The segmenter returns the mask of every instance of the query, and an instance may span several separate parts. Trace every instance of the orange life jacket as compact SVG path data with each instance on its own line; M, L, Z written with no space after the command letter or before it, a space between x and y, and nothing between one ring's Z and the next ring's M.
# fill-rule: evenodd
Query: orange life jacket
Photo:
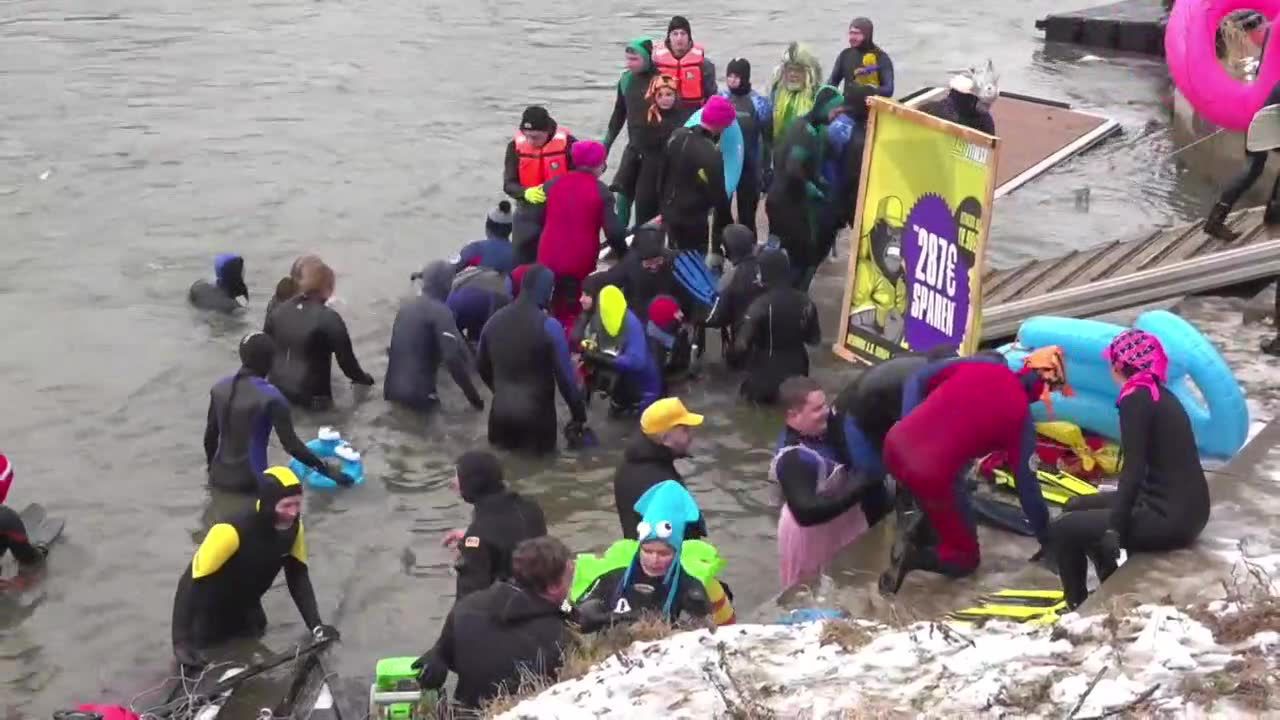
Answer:
M655 48L653 58L654 65L661 74L671 77L676 81L680 100L692 103L700 103L704 101L702 64L705 59L705 51L701 45L695 44L682 58L676 59L665 43Z
M568 143L569 131L560 127L550 139L540 148L535 148L522 131L517 131L514 137L515 148L518 158L518 179L522 186L526 188L537 186L563 174L568 171Z

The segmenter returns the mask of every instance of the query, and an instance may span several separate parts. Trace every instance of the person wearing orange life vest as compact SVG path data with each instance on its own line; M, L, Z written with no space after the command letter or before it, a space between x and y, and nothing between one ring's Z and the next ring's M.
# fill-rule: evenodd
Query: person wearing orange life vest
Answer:
M546 109L540 106L530 106L525 109L514 137L508 144L504 164L504 192L516 201L511 241L515 251L517 264L533 263L536 257L540 220L541 206L545 201L544 183L562 175L572 168L571 149L576 139L567 129L559 127Z
M674 78L677 84L680 105L690 115L703 105L707 99L717 94L715 65L707 58L703 46L693 43L690 23L685 17L677 15L671 18L664 43L654 48L653 61L659 73Z

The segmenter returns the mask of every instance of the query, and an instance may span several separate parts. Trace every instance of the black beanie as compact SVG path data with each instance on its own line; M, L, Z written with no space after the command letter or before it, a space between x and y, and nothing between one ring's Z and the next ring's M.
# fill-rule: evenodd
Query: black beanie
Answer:
M504 489L503 470L500 462L496 456L486 451L473 450L462 454L456 462L456 471L461 495L464 501L473 503L483 497L499 492Z
M692 35L691 26L689 22L685 17L678 15L672 17L668 25L667 34L668 38L673 30L678 29L683 29L689 36L692 41Z
M554 126L554 122L546 109L540 106L528 106L523 113L520 126L520 130L547 131L551 131Z
M257 376L263 377L267 376L272 366L276 347L272 338L264 333L256 332L245 336L241 341L239 347L239 355L243 366Z
M488 237L505 239L509 240L512 231L513 219L511 211L511 203L506 200L501 200L495 209L490 211L486 217L485 229Z
M727 64L726 75L737 75L744 84L749 84L751 79L751 65L748 59L744 58L734 58Z

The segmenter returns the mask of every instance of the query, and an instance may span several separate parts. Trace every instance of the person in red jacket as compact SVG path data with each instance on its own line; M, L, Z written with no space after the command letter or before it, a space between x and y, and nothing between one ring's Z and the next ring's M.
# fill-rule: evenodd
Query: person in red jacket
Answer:
M1039 559L1047 541L1048 512L1029 462L1035 446L1035 431L1029 405L1042 399L1047 405L1052 390L1070 394L1062 350L1051 346L1039 349L1027 357L1022 370L1015 373L1001 359L989 360L984 356L938 360L918 370L903 386L902 417L887 433L883 449L884 466L922 511L901 519L888 570L880 578L880 590L886 594L896 593L909 570L920 569L955 577L967 576L978 567L980 556L965 470L974 461L993 452L1004 452L1012 460L1022 508L1043 549L1032 559Z
M550 269L555 275L555 293L549 312L568 330L572 329L581 310L579 299L583 280L596 269L602 232L610 246L621 256L626 252L626 228L616 214L612 196L607 187L599 178L605 170L606 150L600 142L579 139L572 147L573 170L544 184L546 200L536 262Z

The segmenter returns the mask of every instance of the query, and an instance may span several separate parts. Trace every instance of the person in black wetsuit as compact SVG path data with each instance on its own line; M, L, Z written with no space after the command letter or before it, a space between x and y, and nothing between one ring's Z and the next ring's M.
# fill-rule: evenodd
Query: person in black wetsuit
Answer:
M626 68L618 82L615 102L603 143L606 149L606 159L612 146L625 126L628 134L628 144L610 188L616 194L616 213L623 225L631 225L631 205L636 196L642 157L638 146L653 145L644 141L649 125L649 104L646 99L652 79L658 74L653 63L653 43L649 38L631 40L625 48Z
M755 233L742 224L728 225L724 232L724 242L728 259L731 266L721 277L718 289L719 295L704 324L707 328L721 328L722 353L728 366L733 369L741 369L745 357L733 348L747 309L755 299L765 292L765 287L760 278Z
M197 280L189 290L189 301L198 309L229 313L240 311L244 306L236 299L242 297L248 300L248 290L244 280L244 261L241 256L233 254L219 254L214 261L215 280L212 284L206 280Z
M555 451L557 423L555 397L557 386L570 410L571 419L565 430L567 437L576 436L586 431L586 405L574 373L564 329L544 311L552 297L554 275L542 265L533 265L523 273L520 293L514 302L495 313L482 331L478 349L477 366L481 377L493 393L488 425L488 442L509 449L527 449L540 454Z
M297 257L291 266L290 274L281 278L277 283L274 294L268 301L264 315L264 323L270 317L276 306L295 297L301 292L300 285L303 275L314 272L314 268L323 263L320 257L311 253Z
M290 593L307 628L320 637L338 638L338 630L322 623L308 571L307 545L301 517L302 486L296 475L286 467L272 467L263 474L257 507L212 526L179 580L173 606L172 639L175 656L181 666L196 668L206 665L202 650L236 637L260 637L265 631L268 622L260 600L283 568Z
M502 465L494 455L485 451L468 451L459 457L455 465L454 489L474 508L471 522L465 530L453 530L446 533L442 545L458 549L456 565L456 599L491 586L492 582L508 580L511 575L511 556L516 546L524 540L546 535L547 529L543 511L537 503L508 489L504 482Z
M660 187L662 220L673 248L707 253L709 223L708 214L714 211L717 218L730 218L731 206L725 187L723 157L716 145L720 134L736 120L736 112L731 102L720 96L713 96L702 109L701 124L695 127L682 127L675 131L667 145ZM721 229L719 221L712 235L711 254L723 257Z
M767 187L764 174L773 172L771 167L773 134L773 108L768 96L752 89L750 61L744 58L735 58L728 63L726 74L727 89L720 93L732 102L737 114L737 120L743 136L744 150L744 161L739 183L736 189L737 221L755 233L757 212L761 190ZM720 225L729 225L733 218L721 218L716 221Z
M583 284L583 293L593 300L606 285L614 285L621 290L626 298L628 307L643 322L647 320L647 310L653 299L661 295L671 295L680 300L682 310L687 314L692 314L694 301L676 279L673 269L673 254L665 248L665 234L662 229L645 226L635 231L630 250L622 260L606 270L589 275Z
M678 397L666 397L650 405L641 416L640 423L641 434L635 437L624 449L623 462L615 471L613 482L615 505L624 539L638 539L637 528L642 518L635 508L636 503L650 488L667 480L674 480L684 485L685 481L675 466L676 458L688 457L693 438L692 429L703 424L704 416L690 412ZM707 534L705 518L700 518L696 523L688 525L685 539L704 539Z
M233 375L219 381L211 390L204 440L204 446L210 485L218 489L244 493L255 493L267 467L267 446L273 428L286 452L304 464L317 470L341 485L351 485L352 480L340 472L336 465L332 468L308 449L295 432L288 401L266 378L276 352L275 343L264 333L252 333L241 340L239 350L242 367Z
M1226 219L1236 203L1253 185L1262 176L1270 153L1280 151L1279 147L1270 150L1246 151L1246 164L1244 170L1232 180L1224 190L1205 221L1204 232L1212 236L1228 242L1236 241L1241 234L1226 226ZM1271 191L1264 214L1264 222L1271 227L1280 224L1280 176ZM1270 92L1258 112L1262 111L1271 106L1280 104L1280 83L1277 83Z
M892 426L901 419L903 390L908 379L931 361L926 355L903 354L882 362L863 371L838 394L834 403L836 413L853 418L861 432L878 452L882 451L885 437Z
M826 258L826 249L820 244L820 214L835 189L827 186L822 174L823 159L827 149L828 124L843 110L843 98L833 86L822 86L817 92L814 105L803 121L793 121L774 148L774 179L766 198L766 209L771 233L777 235L791 262L794 286L805 290L814 269Z
M363 370L355 356L347 328L340 315L325 304L334 291L335 279L332 269L320 261L304 267L299 287L301 294L277 306L267 318L264 331L276 341L277 351L270 375L271 382L292 402L306 408L321 410L332 407L331 360L336 355L339 366L354 384L371 386L375 382L373 377Z
M1064 513L1049 526L1050 546L1056 554L1066 602L1074 610L1089 596L1086 583L1088 561L1092 561L1101 583L1114 572L1120 547L1133 552L1162 552L1186 547L1193 543L1207 523L1210 513L1210 496L1189 419L1180 401L1164 384L1169 362L1157 337L1131 328L1118 335L1107 348L1106 357L1119 386L1120 443L1124 461L1117 491L1074 498L1067 503Z
M481 707L490 699L507 694L518 693L530 675L542 682L554 682L571 638L566 617L561 609L571 589L575 569L568 547L553 537L541 537L521 542L512 555L512 577L459 600L450 610L435 644L411 665L420 671L418 682L423 689L442 690L451 671L458 676L448 717L479 717Z
M25 525L19 513L4 504L13 481L14 474L12 466L6 455L0 453L0 560L8 552L12 553L22 569L40 565L47 555L48 548L30 542Z
M842 50L834 62L828 84L847 92L856 84L873 89L875 94L885 97L892 97L894 93L895 76L893 63L889 55L874 42L874 26L870 18L858 17L851 21L848 31L849 47Z
M761 280L767 290L752 302L744 314L739 333L734 343L735 351L745 357L745 367L748 374L741 387L741 394L750 401L762 404L771 404L777 401L779 385L787 378L796 375L809 375L809 358L805 345L818 345L822 339L816 306L806 294L790 286L791 269L786 253L780 250L769 250L762 254L759 262Z
M644 125L630 127L628 153L631 157L623 162L633 162L637 165L634 195L635 209L634 220L636 224L646 223L658 215L660 208L660 186L665 156L665 148L673 133L682 126L688 115L677 103L675 80L665 75L655 75L651 80L645 98L648 108Z
M445 304L454 277L453 266L446 261L435 261L427 265L419 275L422 282L422 295L405 302L397 313L388 350L389 361L384 386L384 399L425 413L439 406L436 381L437 370L443 362L473 408L482 411L484 403L472 382L469 372L471 364L470 352L449 308Z

